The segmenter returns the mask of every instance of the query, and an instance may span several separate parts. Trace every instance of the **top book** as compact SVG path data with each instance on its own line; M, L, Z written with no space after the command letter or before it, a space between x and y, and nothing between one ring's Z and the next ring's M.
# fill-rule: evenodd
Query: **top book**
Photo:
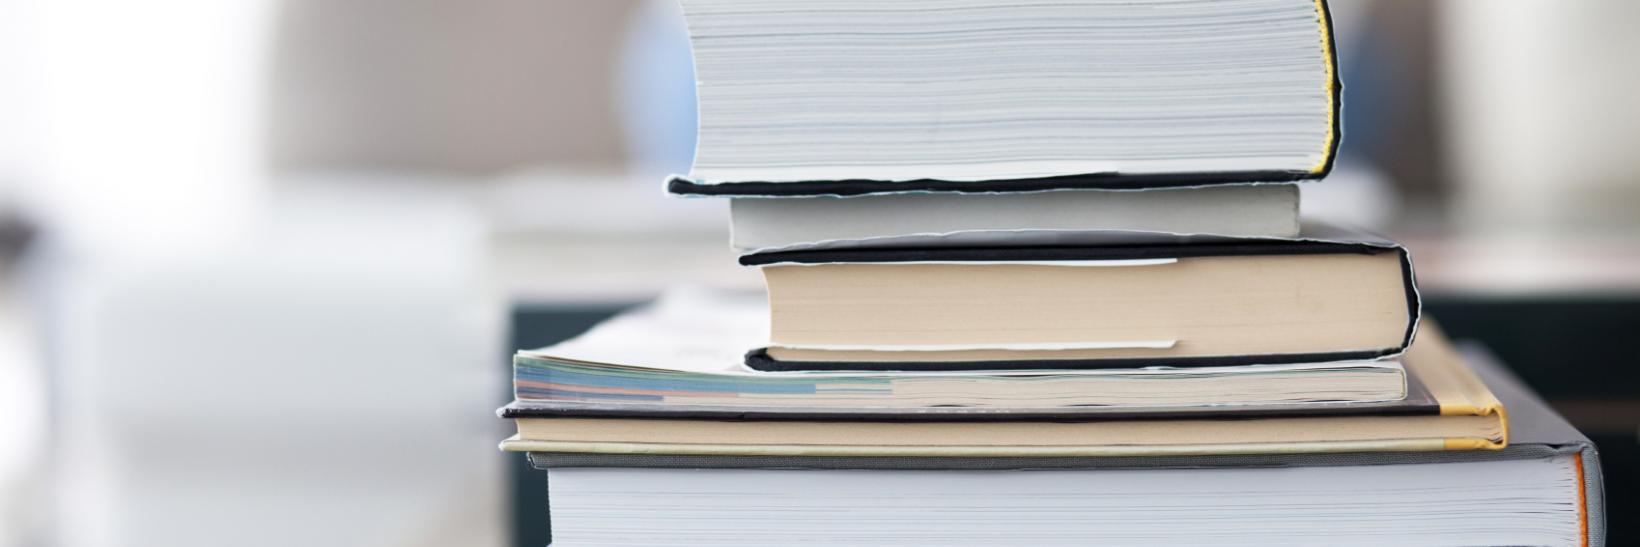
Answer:
M669 191L682 194L757 196L846 195L923 191L1011 192L1071 188L1137 188L1302 180L1322 177L1329 171L1339 139L1337 79L1329 18L1322 0L1057 0L1049 3L1008 0L682 0L694 53L699 103L699 138L692 173L669 180Z

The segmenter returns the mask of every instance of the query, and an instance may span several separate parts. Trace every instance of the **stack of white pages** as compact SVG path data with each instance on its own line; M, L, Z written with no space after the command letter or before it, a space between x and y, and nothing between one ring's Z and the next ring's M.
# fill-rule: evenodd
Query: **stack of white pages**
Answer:
M700 126L695 167L680 188L706 193L787 194L825 188L846 190L843 180L907 184L904 188L1003 187L999 182L1105 174L1135 179L1078 182L1083 185L1168 184L1308 178L1326 172L1336 143L1336 84L1325 14L1314 1L1285 0L1008 2L992 0L811 1L683 0L695 58Z
M953 471L833 470L708 470L568 468L551 470L555 545L590 546L686 545L690 546L853 545L941 547L1141 545L1577 545L1582 539L1576 455L1536 459L1387 465L1353 464L1284 468Z

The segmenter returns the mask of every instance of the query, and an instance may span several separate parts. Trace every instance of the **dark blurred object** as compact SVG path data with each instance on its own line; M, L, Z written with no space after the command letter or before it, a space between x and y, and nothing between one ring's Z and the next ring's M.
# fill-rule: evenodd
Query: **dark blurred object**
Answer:
M1635 368L1633 349L1625 344L1640 321L1640 296L1629 295L1535 296L1508 297L1486 296L1436 296L1427 299L1424 310L1454 338L1483 341L1534 387L1555 403L1580 401L1625 400L1640 403L1640 395L1634 388L1640 384L1640 369ZM1629 415L1626 423L1610 423L1595 428L1587 421L1596 417L1570 412L1556 404L1558 409L1587 433L1597 433L1601 429L1618 429L1633 433L1640 425L1640 414ZM1610 414L1607 419L1624 417Z
M10 209L0 210L0 274L9 272L15 265L37 235L38 229L33 223L26 220L18 211Z

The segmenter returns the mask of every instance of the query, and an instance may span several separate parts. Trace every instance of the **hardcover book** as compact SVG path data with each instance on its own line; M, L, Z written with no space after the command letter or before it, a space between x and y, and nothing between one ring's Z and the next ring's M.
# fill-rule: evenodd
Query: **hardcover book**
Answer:
M1199 237L1159 244L961 247L873 247L764 252L741 256L742 264L762 267L768 289L772 320L767 349L751 353L747 363L762 370L928 370L1272 364L1380 358L1402 352L1415 332L1420 307L1409 256L1401 246L1372 236L1318 228L1295 239Z
M681 194L782 196L839 195L925 191L1010 192L1068 188L1141 188L1320 179L1331 167L1338 142L1338 82L1326 3L1316 0L1229 0L1161 3L1082 0L1025 3L997 0L851 2L839 0L682 0L694 54L700 135L691 172L669 181L670 191Z

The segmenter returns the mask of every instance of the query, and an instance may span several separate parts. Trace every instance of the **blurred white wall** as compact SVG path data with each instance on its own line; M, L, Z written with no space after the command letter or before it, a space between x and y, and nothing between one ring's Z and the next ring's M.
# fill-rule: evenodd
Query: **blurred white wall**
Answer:
M260 191L260 123L267 22L273 4L270 0L109 2L98 0L0 0L5 25L18 31L4 39L9 51L1 56L0 92L9 133L16 154L0 154L0 177L11 177L10 197L72 245L94 247L101 253L139 254L161 252L219 236L254 212Z
M497 545L505 541L503 456L494 448L506 425L492 415L506 382L502 338L504 312L492 274L488 223L471 193L449 192L434 173L292 181L271 172L267 120L275 25L281 6L274 0L210 1L0 0L0 215L16 206L46 234L21 282L0 286L0 358L23 357L0 368L0 385L43 398L7 397L0 420L0 460L0 545L126 546L261 545Z
M31 155L31 135L38 131L39 123L34 118L31 86L21 77L30 61L27 47L35 40L30 23L35 17L32 4L19 0L0 0L0 119L6 123L0 123L0 205L11 206L19 193L26 159Z
M1640 61L1640 35L1633 27L1640 18L1640 3L1629 0L1590 0L1571 2L1548 0L1461 0L1440 2L1440 63L1445 75L1444 105L1456 187L1453 215L1471 233L1527 235L1536 234L1631 238L1640 232L1640 136Z

